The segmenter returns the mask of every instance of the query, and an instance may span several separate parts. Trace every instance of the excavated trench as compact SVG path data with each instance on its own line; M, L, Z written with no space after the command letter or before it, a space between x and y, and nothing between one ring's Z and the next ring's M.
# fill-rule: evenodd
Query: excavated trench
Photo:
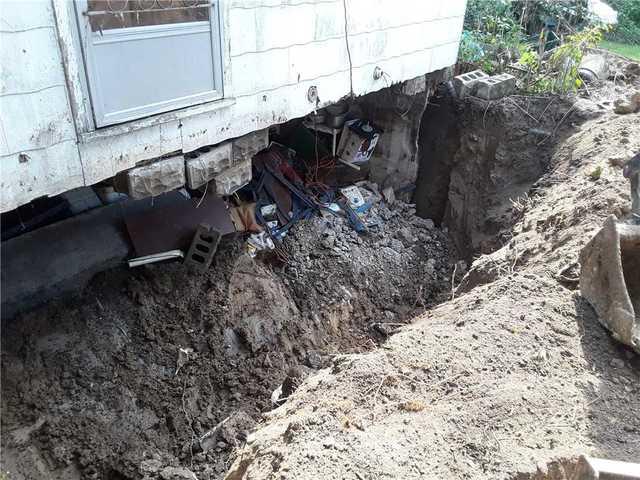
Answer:
M369 351L410 319L447 299L465 271L461 264L452 283L451 274L459 257L469 262L476 254L494 251L507 242L519 212L513 203L529 194L548 165L554 142L539 143L568 108L560 98L551 107L546 98L529 103L527 112L542 119L535 132L509 101L489 106L474 100L454 101L441 91L431 100L423 116L419 141L419 167L413 206L401 202L376 207L384 225L374 235L360 236L338 218L316 218L300 223L284 241L284 255L269 255L253 260L246 255L238 238L224 240L210 270L198 276L175 264L147 266L135 271L115 270L101 273L77 296L56 301L3 324L2 347L2 470L12 472L10 478L92 479L189 478L187 468L201 480L224 478L231 452L261 420L263 413L274 408L273 391L280 385L285 399L307 374L329 365L335 354Z

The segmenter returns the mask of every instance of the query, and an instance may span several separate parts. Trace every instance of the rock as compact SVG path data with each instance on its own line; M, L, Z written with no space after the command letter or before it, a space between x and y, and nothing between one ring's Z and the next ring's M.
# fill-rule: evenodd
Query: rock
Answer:
M435 226L434 220L426 218L428 219L417 217L412 220L413 225L419 227L424 228L428 230L432 230Z
M332 437L327 437L323 442L323 446L326 448L334 448L336 444L336 442L334 438Z
M322 244L324 248L330 249L334 247L336 243L336 234L333 230L328 230L324 232L322 239Z
M306 373L302 366L293 366L287 371L287 375L283 381L282 386L282 397L287 398L291 396L302 382L306 375Z
M635 77L640 76L640 64L635 62L632 62L627 65L625 69L625 73L627 77L631 77L631 78Z
M574 103L573 108L574 112L573 115L578 118L585 120L589 120L594 119L600 116L604 111L599 108L593 101L586 99L578 98Z
M624 361L618 358L615 358L611 360L610 365L615 368L624 368L625 366L625 365Z
M219 437L228 444L235 445L245 440L248 434L255 426L255 422L248 413L242 410L239 410L229 417L229 420L220 427Z
M308 367L312 368L317 370L323 368L324 364L322 356L318 352L312 351L307 353L306 359L306 363Z
M428 275L434 275L436 270L436 263L435 259L431 258L426 262L426 267L425 269Z
M158 472L162 466L162 462L158 459L149 459L141 462L139 466L139 470L140 474L145 475L154 474Z
M395 238L390 241L390 248L394 249L396 252L400 252L403 248L404 247L401 241Z
M608 160L611 165L617 167L623 168L630 158L631 158L635 155L630 151L626 153L621 153L612 155Z
M413 233L410 228L406 227L402 227L399 232L399 236L409 244L414 243L416 239L414 234Z
M627 100L621 99L617 99L614 103L615 107L614 112L618 114L628 114L635 113L640 111L640 92L636 92Z
M385 199L389 204L393 204L396 200L395 193L392 187L387 187L382 192Z
M193 472L186 468L182 467L165 467L160 473L160 478L164 480L197 480L196 476Z

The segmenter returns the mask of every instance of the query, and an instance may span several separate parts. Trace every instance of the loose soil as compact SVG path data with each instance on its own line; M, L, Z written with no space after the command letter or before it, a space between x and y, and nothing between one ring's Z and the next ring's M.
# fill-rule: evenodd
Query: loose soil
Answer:
M444 299L450 289L451 260L448 237L429 222L415 216L415 208L400 202L386 206L372 185L368 195L379 200L371 213L380 219L383 227L360 236L342 218L332 216L315 218L295 226L277 253L252 259L243 251L241 239L228 239L221 245L211 269L202 276L175 264L149 266L134 270L119 269L100 274L79 297L54 303L2 325L2 421L3 471L9 471L11 479L54 478L136 479L148 474L154 479L167 465L184 466L195 472L200 480L223 477L232 447L240 444L263 412L273 409L272 393L286 378L292 367L297 373L290 381L329 364L334 353L369 351L412 317ZM199 439L225 419L224 428L216 429L205 452L201 451Z
M162 479L332 479L427 478L520 479L569 478L576 455L585 454L624 460L640 459L640 358L611 339L577 291L578 252L610 214L625 216L630 196L619 165L640 147L640 117L613 114L614 100L639 88L638 78L630 76L590 88L588 98L512 97L493 103L471 98L463 102L438 101L449 129L437 135L456 146L444 149L425 133L420 141L424 157L415 197L418 213L432 216L440 228L416 216L412 205L376 203L383 230L361 237L337 217L316 218L296 226L276 254L250 259L235 238L223 242L211 270L200 276L174 264L105 272L76 298L58 301L2 325L2 468L11 478ZM285 402L276 409L271 394L280 385ZM459 255L472 264L467 273ZM430 180L440 188L424 188ZM613 62L622 73L627 65Z

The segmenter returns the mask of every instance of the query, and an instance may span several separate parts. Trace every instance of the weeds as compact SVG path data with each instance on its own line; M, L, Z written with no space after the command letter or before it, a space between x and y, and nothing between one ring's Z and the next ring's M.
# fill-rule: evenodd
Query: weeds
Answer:
M596 47L603 38L605 29L601 27L592 27L575 34L567 36L562 44L549 53L546 58L542 57L531 48L524 50L517 64L523 68L523 89L530 93L565 93L578 90L584 84L579 74L579 66L587 49Z
M597 166L593 171L588 174L590 180L595 181L596 181L601 178L602 173L603 171L602 166Z
M563 2L547 0L470 0L465 18L465 27L460 46L460 62L474 68L480 68L491 75L508 69L519 71L525 93L566 93L575 91L584 86L579 74L579 66L586 49L596 47L609 29L599 26L588 27L587 1L583 0L574 0Z

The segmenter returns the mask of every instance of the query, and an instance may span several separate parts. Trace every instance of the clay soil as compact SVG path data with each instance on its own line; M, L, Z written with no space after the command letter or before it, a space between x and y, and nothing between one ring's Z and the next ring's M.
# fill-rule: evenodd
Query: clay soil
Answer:
M640 357L616 343L598 323L593 311L577 292L578 252L611 213L621 218L629 212L628 186L619 165L640 149L640 117L613 113L613 100L639 87L637 77L593 87L583 98L517 96L490 103L473 98L451 104L443 115L459 119L444 138L455 138L455 147L441 151L426 137L421 147L439 154L430 169L449 186L429 197L423 169L416 194L417 209L432 209L437 225L416 216L413 205L376 203L383 229L361 237L340 219L318 217L296 226L277 253L252 259L243 252L241 238L226 239L211 269L201 276L174 264L145 267L135 271L119 269L98 275L84 291L2 324L2 470L12 479L337 479L420 478L521 479L570 478L574 458L582 454L625 460L640 460ZM283 401L276 406L271 395L282 384ZM471 263L468 273L458 258Z

